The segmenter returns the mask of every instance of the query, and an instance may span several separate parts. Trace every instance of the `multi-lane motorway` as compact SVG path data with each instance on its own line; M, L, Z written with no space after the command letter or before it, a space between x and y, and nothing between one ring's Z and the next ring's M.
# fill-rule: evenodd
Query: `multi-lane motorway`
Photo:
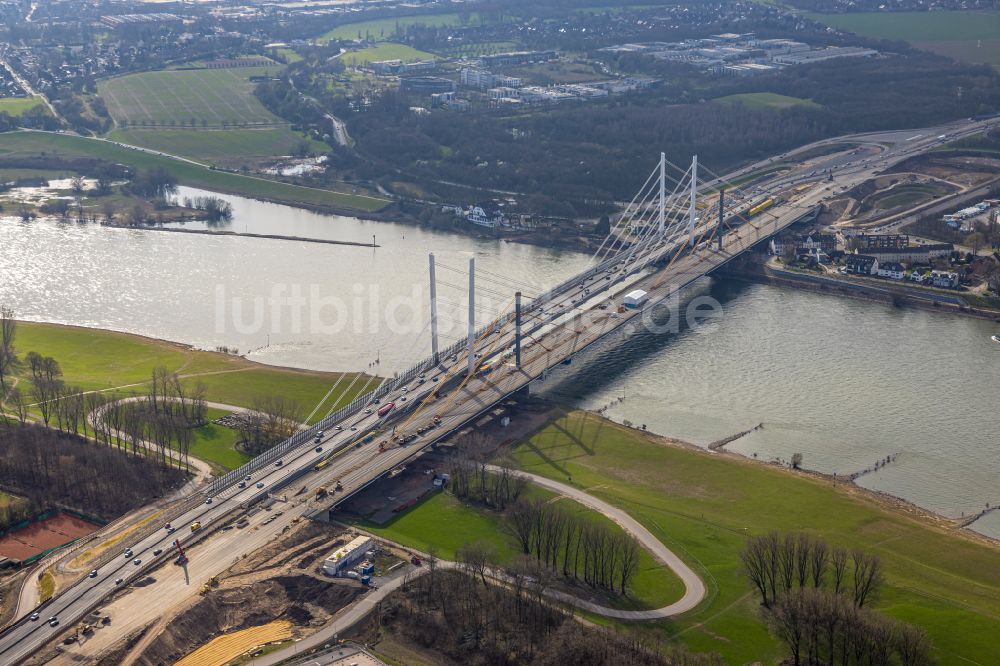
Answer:
M751 223L741 224L724 234L720 249L714 216L706 214L694 230L694 245L679 223L663 237L643 239L613 259L588 270L545 303L535 303L524 313L522 363L516 367L511 351L515 336L513 320L504 319L477 340L475 366L489 360L491 373L467 375L468 357L465 351L443 359L418 378L366 406L315 440L288 451L283 458L209 498L196 494L174 520L172 535L162 526L135 542L118 543L115 557L56 596L33 621L28 615L0 635L0 663L19 663L72 626L109 596L121 591L163 562L174 559L173 539L192 540L191 524L201 522L203 534L240 514L272 492L289 494L302 486L334 489L339 481L342 491L333 493L338 500L356 492L445 435L472 421L505 397L511 395L608 334L644 316L654 304L714 270L758 242L787 227L807 211L835 193L863 182L877 172L946 142L982 131L986 123L970 121L927 130L876 134L839 139L878 147L878 154L851 159L847 151L810 162L755 185L752 196L770 195L812 182ZM638 288L649 292L649 301L643 308L618 311L623 293ZM199 558L198 566L217 574L231 563L226 557L207 562ZM384 418L378 417L378 408L392 402L397 406ZM295 516L305 512L311 503L296 504ZM177 587L176 595L190 594L192 590ZM367 442L362 440L371 431L378 433ZM228 532L228 539L238 539L239 532ZM746 206L736 199L731 210ZM743 174L738 172L725 178L733 181ZM50 627L49 617L56 617L58 624ZM403 445L407 435L417 437Z

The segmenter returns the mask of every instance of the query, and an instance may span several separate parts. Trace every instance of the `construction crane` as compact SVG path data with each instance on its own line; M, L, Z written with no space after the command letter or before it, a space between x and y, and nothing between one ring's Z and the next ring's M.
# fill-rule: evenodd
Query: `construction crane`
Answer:
M182 547L179 539L175 539L173 544L178 552L178 556L175 560L174 563L179 566L185 566L189 561Z

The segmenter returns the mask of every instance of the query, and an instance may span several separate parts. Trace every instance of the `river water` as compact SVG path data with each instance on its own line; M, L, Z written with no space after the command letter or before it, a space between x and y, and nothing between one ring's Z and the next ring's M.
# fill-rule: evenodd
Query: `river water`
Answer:
M1000 378L1000 347L988 340L997 327L986 322L760 285L707 280L695 290L720 302L723 318L705 329L619 334L583 354L539 385L540 392L591 410L608 406L607 416L646 425L652 431L705 445L762 423L765 427L730 444L727 448L767 460L803 453L805 467L842 474L864 470L887 456L896 456L892 463L857 480L863 486L891 493L948 516L968 515L1000 501L1000 460L996 431ZM427 252L437 256L443 345L465 335L467 262L474 255L478 271L477 322L501 309L516 288L533 295L585 267L588 256L392 224L319 214L237 197L226 197L236 214L226 229L370 243L374 233L378 248L117 229L50 221L0 220L0 302L13 306L22 318L122 330L211 348L227 344L264 363L333 370L374 368L384 374L403 369L428 353ZM1000 517L994 512L975 527L1000 537ZM183 187L179 197L207 194Z

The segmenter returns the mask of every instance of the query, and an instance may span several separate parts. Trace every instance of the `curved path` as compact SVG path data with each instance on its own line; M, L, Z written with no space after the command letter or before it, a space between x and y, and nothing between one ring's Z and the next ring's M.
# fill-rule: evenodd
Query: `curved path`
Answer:
M549 591L549 595L595 614L622 620L647 620L671 617L691 610L703 600L706 594L706 588L700 577L681 559L642 525L623 510L570 485L542 476L518 470L509 470L515 474L530 479L533 483L573 500L598 512L613 521L634 538L659 562L667 567L680 578L685 587L685 594L677 601L661 608L643 611L620 610L601 606L555 591ZM498 472L501 468L494 466L488 466L489 471Z
M545 590L545 595L558 601L601 616L622 620L652 620L672 617L694 609L706 596L705 584L693 570L643 526L624 511L579 489L543 476L517 470L509 470L513 473L528 479L540 486L585 505L610 519L631 535L660 562L676 574L685 585L685 594L677 601L661 608L642 611L621 610L598 605L555 590ZM290 646L255 659L254 663L260 666L274 666L297 655L335 640L339 634L348 630L376 608L383 599L413 577L428 572L428 566L417 568L408 565L397 575L340 612L332 621L313 634L295 642ZM440 560L436 563L443 569L455 569L461 567L458 563ZM491 577L503 584L505 577L501 572L493 571ZM490 471L500 471L501 467L487 466Z

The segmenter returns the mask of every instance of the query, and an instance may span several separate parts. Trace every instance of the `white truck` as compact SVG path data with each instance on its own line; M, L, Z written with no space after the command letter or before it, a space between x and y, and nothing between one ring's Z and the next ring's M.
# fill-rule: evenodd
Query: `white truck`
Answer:
M627 294L624 298L623 304L629 308L640 308L648 298L648 293L640 288Z

